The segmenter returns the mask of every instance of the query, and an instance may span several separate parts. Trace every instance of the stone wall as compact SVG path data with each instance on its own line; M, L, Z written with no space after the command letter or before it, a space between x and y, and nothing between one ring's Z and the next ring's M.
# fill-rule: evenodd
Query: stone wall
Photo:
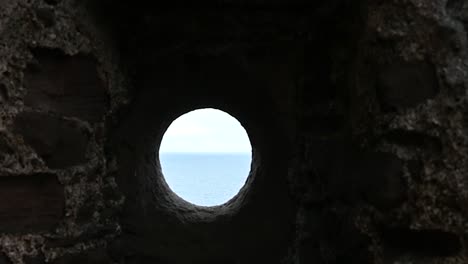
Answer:
M104 134L106 130L105 121L111 119L118 105L122 104L124 96L123 79L109 43L104 44L102 34L98 33L92 21L83 8L73 3L57 1L12 1L0 1L0 191L1 195L0 208L0 263L104 263L104 259L109 259L105 250L107 242L120 233L120 226L116 217L124 198L119 193L114 179L109 174L109 164L104 155ZM69 254L87 255L86 261L79 261Z
M175 1L157 6L146 1L3 0L0 6L0 263L395 263L468 263L468 213L468 130L468 5L463 0L321 1L311 3L304 1L203 1L197 4ZM254 159L248 182L237 197L220 207L210 208L193 206L173 195L162 177L157 150L165 128L180 114L200 107L214 107L229 112L244 125L252 142Z
M334 51L329 63L333 65L327 74L331 87L337 87L329 98L318 99L313 91L309 97L301 97L304 101L300 112L313 114L302 122L294 166L290 167L290 178L298 201L301 205L297 213L298 234L289 259L294 263L467 263L466 237L468 224L466 207L467 201L467 105L467 4L463 1L416 1L369 1L361 6L357 34L354 45L348 45L347 60L341 57L343 46ZM327 124L317 123L317 120L326 120ZM341 16L336 23L344 22Z

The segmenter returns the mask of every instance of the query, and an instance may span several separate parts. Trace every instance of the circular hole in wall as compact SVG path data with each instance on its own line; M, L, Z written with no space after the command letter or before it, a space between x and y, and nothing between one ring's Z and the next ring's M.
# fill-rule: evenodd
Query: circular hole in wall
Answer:
M237 195L246 182L251 166L252 154L250 141L246 131L237 119L223 111L210 108L193 110L181 116L172 122L163 136L159 151L159 157L162 171L166 182L171 190L181 198L190 203L201 206L214 206L224 204Z

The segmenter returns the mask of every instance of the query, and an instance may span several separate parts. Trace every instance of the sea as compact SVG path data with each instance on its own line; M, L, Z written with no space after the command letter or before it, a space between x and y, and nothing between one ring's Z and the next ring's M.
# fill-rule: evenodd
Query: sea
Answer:
M170 188L174 192L183 199L193 204L203 206L213 206L225 203L237 194L246 181L251 167L251 153L160 153L160 161L164 177Z

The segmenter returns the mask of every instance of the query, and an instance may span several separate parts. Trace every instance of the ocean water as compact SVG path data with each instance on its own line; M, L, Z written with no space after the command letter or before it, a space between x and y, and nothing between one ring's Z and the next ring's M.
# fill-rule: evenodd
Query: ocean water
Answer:
M251 153L184 153L160 153L160 161L164 177L172 191L185 200L196 205L207 206L211 206L223 204L236 195L245 183L250 170L251 160Z

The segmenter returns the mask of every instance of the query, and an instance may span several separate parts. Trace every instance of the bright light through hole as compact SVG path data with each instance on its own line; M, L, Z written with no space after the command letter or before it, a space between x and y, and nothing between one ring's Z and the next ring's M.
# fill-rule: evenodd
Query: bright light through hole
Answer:
M214 109L200 109L185 114L174 120L165 133L160 146L160 161L163 174L168 185L178 196L191 203L203 206L213 206L223 204L236 195L244 184L250 171L251 157L251 147L249 139L245 130L235 118L222 111Z

